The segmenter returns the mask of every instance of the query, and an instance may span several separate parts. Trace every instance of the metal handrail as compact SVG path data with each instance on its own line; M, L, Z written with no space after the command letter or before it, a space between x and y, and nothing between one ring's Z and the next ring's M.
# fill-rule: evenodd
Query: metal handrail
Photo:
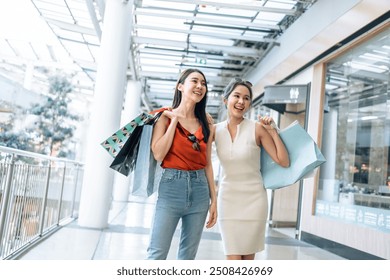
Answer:
M79 196L81 192L83 172L83 163L77 161L49 156L0 146L0 259L13 259L24 252L63 225L72 221L78 217Z
M44 159L49 160L61 162L67 162L83 165L83 163L78 161L68 159L64 158L60 158L36 153L22 150L11 148L3 146L0 145L0 152L9 153L7 154L12 154L29 157L34 158Z

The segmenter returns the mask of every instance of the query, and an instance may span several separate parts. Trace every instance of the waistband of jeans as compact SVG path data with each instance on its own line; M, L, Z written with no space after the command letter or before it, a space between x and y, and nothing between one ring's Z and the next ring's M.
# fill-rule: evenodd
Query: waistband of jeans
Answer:
M194 170L182 170L169 168L165 168L164 170L164 174L166 172L170 174L173 174L176 178L185 177L197 178L206 176L205 175L205 171L204 169Z

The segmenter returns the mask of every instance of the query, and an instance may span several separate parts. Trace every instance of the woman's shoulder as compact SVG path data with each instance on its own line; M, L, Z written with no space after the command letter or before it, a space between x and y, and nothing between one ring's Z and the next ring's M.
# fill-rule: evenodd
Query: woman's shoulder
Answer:
M222 121L220 122L219 122L213 125L214 135L214 137L220 137L218 136L222 134L220 133L224 133L224 128L226 128L227 124L226 126L226 121Z
M245 124L246 123L250 124L254 124L257 122L255 120L247 118L243 118L245 119L243 120Z
M257 122L254 120L246 118L245 117L242 123L244 126L253 128L254 129L258 124L259 126L259 122Z
M215 122L212 116L210 115L212 114L206 113L207 123L208 121L209 126L211 126L215 124Z
M243 133L247 133L249 135L258 135L258 132L262 129L260 128L261 124L260 123L254 120L246 118L244 118L244 119L240 126L243 131Z
M226 120L222 121L219 122L214 124L215 128L219 128L227 126L226 125Z
M166 127L170 122L170 118L168 117L163 113L159 118L156 123L156 126Z

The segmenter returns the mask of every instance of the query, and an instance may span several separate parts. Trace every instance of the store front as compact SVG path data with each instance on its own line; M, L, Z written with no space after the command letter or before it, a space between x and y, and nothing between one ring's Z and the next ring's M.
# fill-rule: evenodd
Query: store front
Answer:
M301 235L302 239L328 249L341 248L347 258L379 258L390 259L390 90L389 86L390 76L390 28L387 26L372 32L368 32L365 38L347 48L343 52L314 67L312 97L309 116L309 134L318 135L318 142L327 161L319 170L317 177L305 180L303 184L304 190ZM327 108L322 115L315 108Z

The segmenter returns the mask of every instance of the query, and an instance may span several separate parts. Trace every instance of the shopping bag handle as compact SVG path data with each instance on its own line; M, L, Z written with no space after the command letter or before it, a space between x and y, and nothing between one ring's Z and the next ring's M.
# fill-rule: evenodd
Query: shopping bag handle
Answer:
M154 115L157 113L163 112L163 111L167 110L171 111L173 109L170 107L163 107L158 109L157 109L150 112L149 113L149 114Z
M169 110L171 111L173 109L170 107L165 107L161 108L154 110L148 113L151 115L153 115L153 117L148 123L148 124L153 125L156 123L164 111Z

